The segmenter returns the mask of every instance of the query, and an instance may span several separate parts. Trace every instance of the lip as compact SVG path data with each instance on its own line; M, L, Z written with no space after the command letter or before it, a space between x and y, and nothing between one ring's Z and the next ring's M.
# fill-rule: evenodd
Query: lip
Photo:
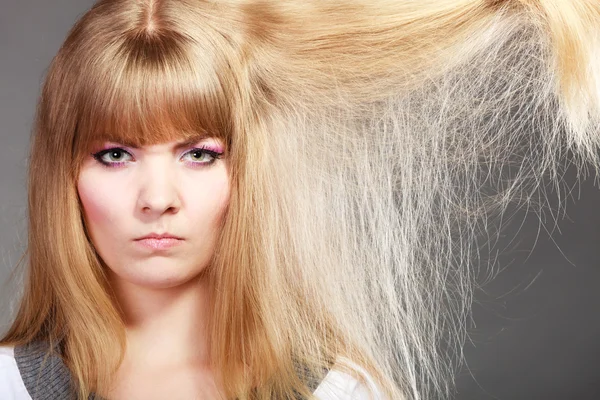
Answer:
M169 233L168 232L159 234L153 232L145 236L136 239L134 240L154 239L175 239L182 240L183 238L173 235Z
M168 233L159 234L155 233L150 234L145 236L134 240L136 243L143 247L155 250L166 250L174 247L182 243L183 239Z

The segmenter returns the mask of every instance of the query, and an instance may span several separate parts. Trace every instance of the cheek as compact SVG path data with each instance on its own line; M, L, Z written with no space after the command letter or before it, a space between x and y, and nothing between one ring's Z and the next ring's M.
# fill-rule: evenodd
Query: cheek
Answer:
M125 200L122 195L114 192L114 186L108 184L99 179L95 179L90 176L82 175L78 181L77 188L79 196L83 209L86 224L90 233L94 236L94 232L101 230L108 225L114 227L114 222L118 220L119 208L123 206Z
M180 186L183 206L177 222L180 222L174 227L180 227L181 232L186 232L191 242L190 250L194 253L189 255L201 265L206 265L211 259L221 232L223 218L228 206L230 195L229 181L225 170L217 166L199 177L199 174L191 175L185 183Z
M83 208L86 221L89 224L93 224L103 219L106 213L106 209L102 206L106 204L94 197L93 193L89 192L84 189L79 191L79 194Z
M228 206L230 195L229 181L226 177L220 176L205 185L194 185L194 189L190 193L190 199L186 202L188 206L188 214L190 218L194 220L199 230L214 232L217 227L220 226L223 216Z

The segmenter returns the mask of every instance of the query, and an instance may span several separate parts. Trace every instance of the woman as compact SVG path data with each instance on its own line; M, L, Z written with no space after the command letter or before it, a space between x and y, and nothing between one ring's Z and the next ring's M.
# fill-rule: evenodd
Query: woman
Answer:
M104 0L97 3L74 27L49 68L40 100L29 169L29 271L25 294L15 321L1 342L6 396L97 396L110 399L158 398L319 399L430 399L451 394L452 350L461 348L471 283L470 264L479 252L475 239L480 229L513 200L530 201L544 173L556 174L561 153L570 149L583 161L595 162L600 114L599 6L594 2L451 0L361 2L301 1Z

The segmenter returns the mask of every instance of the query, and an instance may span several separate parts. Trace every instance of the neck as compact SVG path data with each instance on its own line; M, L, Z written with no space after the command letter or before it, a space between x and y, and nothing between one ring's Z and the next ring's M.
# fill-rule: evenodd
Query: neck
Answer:
M207 318L209 307L208 285L206 279L199 277L177 287L156 289L138 286L115 279L113 282L118 301L125 318L127 341L127 348L124 362L159 368L176 365L209 365L208 324Z

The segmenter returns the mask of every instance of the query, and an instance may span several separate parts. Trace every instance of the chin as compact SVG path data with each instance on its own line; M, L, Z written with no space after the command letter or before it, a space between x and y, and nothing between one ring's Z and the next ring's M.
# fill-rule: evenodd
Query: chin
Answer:
M130 270L112 271L112 282L119 284L132 285L154 290L166 289L170 289L187 285L192 284L197 281L202 274L204 268L187 269L180 266L160 264L161 265L147 265L150 263L140 263L134 267L134 270Z

